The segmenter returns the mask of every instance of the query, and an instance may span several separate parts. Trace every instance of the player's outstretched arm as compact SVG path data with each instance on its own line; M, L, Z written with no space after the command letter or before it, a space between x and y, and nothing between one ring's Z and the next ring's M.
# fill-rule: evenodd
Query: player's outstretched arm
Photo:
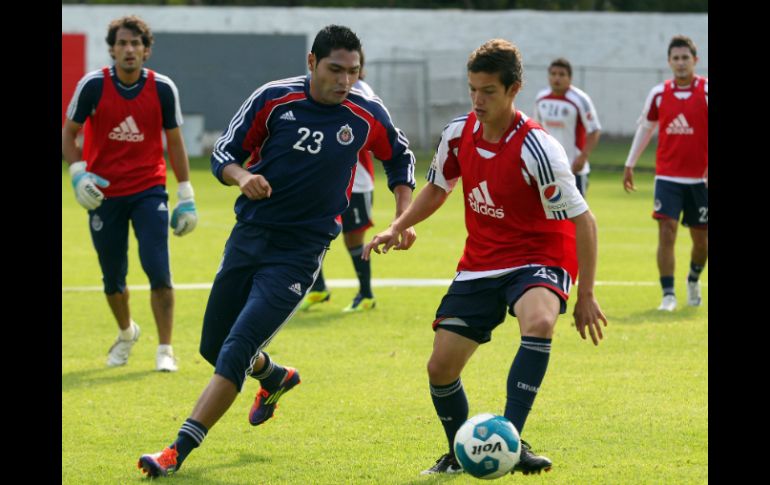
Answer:
M579 274L578 294L573 315L575 322L576 330L580 333L582 338L586 340L586 329L587 327L594 345L598 345L603 336L600 323L601 320L606 328L607 321L594 295L594 289L598 249L597 240L597 228L595 218L591 212L588 210L571 219L576 228L576 237Z
M399 185L393 188L396 205L396 219L407 210L411 203L413 190L409 185ZM408 250L414 243L417 237L416 232L413 226L410 226L402 231L400 241L393 249L396 250Z
M420 192L415 200L401 215L394 220L386 230L379 233L364 247L362 258L367 261L372 250L379 254L387 253L389 249L399 245L402 233L407 229L426 219L436 211L446 200L448 193L441 187L429 182ZM408 249L411 244L406 247L401 243L401 249Z
M643 121L639 125L635 133L632 143L625 165L623 181L623 187L626 192L636 191L633 181L633 169L644 150L647 146L652 136L657 125L657 122Z
M194 191L190 179L189 161L180 127L165 130L170 163L178 183L178 201L172 212L170 223L174 235L183 236L193 231L197 225L198 217L194 199Z

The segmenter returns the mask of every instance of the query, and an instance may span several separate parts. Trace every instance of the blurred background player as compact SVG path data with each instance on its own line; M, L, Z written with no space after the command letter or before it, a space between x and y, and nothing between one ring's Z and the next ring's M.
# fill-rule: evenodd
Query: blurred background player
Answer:
M588 157L598 143L601 131L601 126L591 98L583 91L571 84L572 70L570 62L563 58L558 58L551 63L548 70L548 79L550 87L542 90L537 95L533 118L544 127L564 148L576 179L576 185L581 194L586 198L590 168Z
M173 211L170 223L175 235L182 236L192 231L198 223L193 190L189 177L189 163L181 131L182 118L177 88L170 78L143 67L152 52L153 36L148 25L138 17L127 15L110 23L106 40L115 65L88 73L79 82L69 107L62 133L62 153L68 164L77 201L88 210L91 237L99 259L107 300L120 329L118 337L108 353L107 366L126 365L132 347L139 337L141 330L131 317L126 282L129 220L133 226L142 266L150 281L150 299L159 339L155 368L160 371L177 371L177 365L171 344L173 323L174 295L169 264L168 237L168 195L166 191L166 164L163 152L162 131L166 136L169 159L178 183L178 202ZM76 142L77 132L85 125L82 151Z
M208 431L228 411L249 376L261 383L248 416L249 423L257 427L273 417L279 398L301 382L298 370L278 364L263 350L296 311L319 272L328 246L341 230L338 219L348 206L350 185L360 150L371 150L387 167L388 187L394 194L398 216L410 205L414 184L414 156L403 133L393 125L387 110L380 100L352 90L360 72L362 47L357 36L348 27L329 25L317 33L306 61L310 74L267 83L256 90L244 103L218 141L211 157L211 171L223 185L237 186L241 193L235 203L236 223L226 243L223 259L213 282L204 317L199 353L216 369L174 442L159 452L140 456L138 466L151 477L177 472L191 451L200 446ZM407 249L417 237L412 227L403 230L401 249ZM244 169L243 165L249 158L258 160Z
M603 337L599 321L607 322L593 294L597 257L597 231L595 219L577 188L563 147L536 123L515 108L513 103L522 86L523 74L520 50L504 39L493 39L474 50L466 66L473 111L450 122L445 128L427 176L428 181L411 206L384 231L376 235L364 249L367 258L371 250L386 252L399 243L399 232L426 219L444 203L460 177L462 181L467 237L463 255L458 264L457 274L437 310L433 328L435 332L433 350L427 366L431 398L446 435L449 450L422 474L457 473L463 470L454 456L453 440L458 429L468 418L468 401L459 375L479 345L490 341L492 331L504 321L507 312L518 319L522 341L508 373L505 415L521 434L546 372L556 320L565 311L570 288L580 268L580 282L573 315L576 327L584 340L587 328L595 346ZM528 474L549 471L553 463L546 457L533 454L529 444L522 440L521 458L513 470Z
M371 286L371 264L369 259L365 260L361 258L366 230L374 225L372 218L372 209L374 186L374 166L371 154L368 150L362 150L358 156L358 161L349 206L342 215L342 229L345 245L349 253L359 281L359 291L350 304L341 311L346 312L354 312L375 309L376 303ZM301 305L299 310L307 310L312 306L316 304L329 301L331 295L321 271L313 286L306 296ZM360 90L366 97L376 97L371 87L364 81L362 72L358 82L353 85L354 90Z
M625 166L623 185L626 192L634 191L633 168L659 125L656 157L654 208L652 216L658 221L659 229L657 260L663 296L659 311L674 311L677 306L674 285L675 263L675 245L679 218L682 213L682 225L689 228L692 244L690 267L687 286L687 305L700 306L702 301L699 277L707 262L708 252L708 78L696 75L694 70L698 60L695 43L688 37L679 34L671 39L668 49L668 62L674 77L654 87L647 97Z

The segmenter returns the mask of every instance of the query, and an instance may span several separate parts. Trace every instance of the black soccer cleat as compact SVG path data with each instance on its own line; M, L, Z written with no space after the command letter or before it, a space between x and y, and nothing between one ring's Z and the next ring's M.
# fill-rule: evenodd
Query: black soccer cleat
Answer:
M454 455L448 453L441 456L432 467L421 472L421 475L441 474L442 473L452 474L463 473L463 468L457 461Z
M531 446L526 442L522 440L521 442L522 448L519 462L516 464L511 472L512 474L517 471L521 472L525 475L532 473L540 474L543 471L549 472L552 467L552 463L550 459L544 456L535 455L531 450Z

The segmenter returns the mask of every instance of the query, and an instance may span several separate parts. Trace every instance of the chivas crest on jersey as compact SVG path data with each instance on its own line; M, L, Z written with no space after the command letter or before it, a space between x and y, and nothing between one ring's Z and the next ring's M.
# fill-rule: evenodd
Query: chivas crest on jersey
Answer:
M352 128L347 124L341 127L336 136L339 143L343 145L348 145L352 143L354 139L354 136L352 132Z

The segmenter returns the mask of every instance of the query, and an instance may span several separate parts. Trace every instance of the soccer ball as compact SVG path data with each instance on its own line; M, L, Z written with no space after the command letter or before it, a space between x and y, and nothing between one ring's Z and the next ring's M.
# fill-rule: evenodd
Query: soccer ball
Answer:
M466 472L477 478L488 479L498 478L510 472L519 461L521 452L520 438L517 430L509 420L502 416L485 413L474 416L467 420L457 431L454 442L454 449L457 460Z

